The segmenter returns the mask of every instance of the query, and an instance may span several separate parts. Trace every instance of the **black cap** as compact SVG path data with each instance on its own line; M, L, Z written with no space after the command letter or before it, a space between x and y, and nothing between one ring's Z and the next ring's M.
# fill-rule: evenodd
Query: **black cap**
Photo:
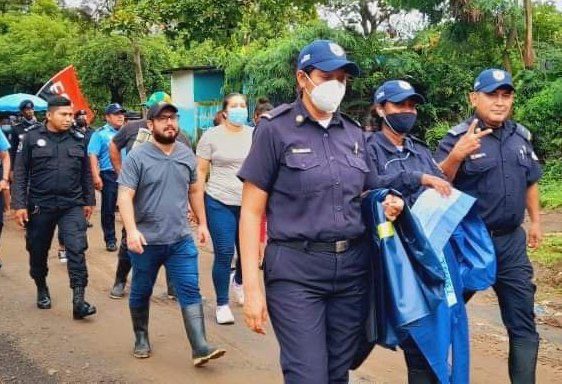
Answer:
M19 110L22 111L25 109L34 109L34 104L31 100L27 99L22 101L21 102L19 105Z
M153 105L149 110L147 115L147 119L149 120L153 120L154 118L159 116L163 110L168 109L173 111L177 114L178 110L176 106L170 103L164 102L160 102L158 103Z
M79 109L81 110L77 110L74 115L75 117L76 118L80 116L88 115L87 114L87 112L83 109Z
M47 105L48 103L48 108L55 107L62 107L71 106L72 104L70 100L62 96L55 96L51 98L49 98Z

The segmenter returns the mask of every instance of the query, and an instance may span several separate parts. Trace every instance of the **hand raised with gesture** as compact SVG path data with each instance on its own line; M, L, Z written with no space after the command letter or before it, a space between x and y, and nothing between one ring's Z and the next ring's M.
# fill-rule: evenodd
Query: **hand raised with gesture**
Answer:
M481 131L477 132L476 129L477 129L478 119L474 119L470 125L467 131L459 140L454 147L451 153L458 161L463 161L466 157L480 149L481 146L480 141L481 138L488 135L494 131L492 129L488 129Z

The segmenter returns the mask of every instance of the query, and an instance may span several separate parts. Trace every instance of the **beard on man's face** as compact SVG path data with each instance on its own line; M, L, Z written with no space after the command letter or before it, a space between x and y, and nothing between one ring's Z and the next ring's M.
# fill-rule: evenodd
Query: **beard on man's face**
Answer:
M161 144L168 145L174 143L179 133L179 131L175 131L173 135L172 135L165 133L161 133L154 131L153 134L153 139L157 142Z

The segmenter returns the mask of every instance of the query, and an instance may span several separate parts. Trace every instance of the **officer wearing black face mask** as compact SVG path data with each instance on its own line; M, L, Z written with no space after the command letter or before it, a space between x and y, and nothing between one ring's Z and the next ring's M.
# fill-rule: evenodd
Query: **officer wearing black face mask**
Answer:
M444 179L441 171L433 159L430 151L423 141L413 136L409 135L416 121L417 116L416 105L424 102L424 98L416 92L408 82L400 80L389 80L377 89L374 95L374 108L381 120L381 129L375 133L369 136L367 150L373 161L374 168L371 172L377 172L378 187L396 189L402 193L406 203L411 206L422 192L427 188L433 188L443 195L448 195L451 190L450 184Z
M425 101L423 97L417 93L408 82L400 80L392 80L384 83L374 94L374 108L381 120L381 129L368 137L367 144L367 151L371 158L374 166L372 170L378 173L378 188L392 188L400 191L405 202L411 206L426 188L434 188L441 194L446 196L451 193L451 187L434 160L430 151L424 142L413 136L409 135L416 121L417 116L416 105ZM437 379L425 358L411 338L408 338L400 344L404 351L408 372L408 380L409 384L428 383L438 383Z

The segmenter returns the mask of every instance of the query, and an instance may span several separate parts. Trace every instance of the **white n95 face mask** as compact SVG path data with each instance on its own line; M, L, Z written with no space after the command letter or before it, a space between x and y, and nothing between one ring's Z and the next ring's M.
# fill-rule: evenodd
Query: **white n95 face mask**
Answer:
M319 109L328 113L333 113L338 109L346 91L346 84L336 80L330 80L317 85L313 82L307 74L308 79L315 87L309 95L313 104Z

